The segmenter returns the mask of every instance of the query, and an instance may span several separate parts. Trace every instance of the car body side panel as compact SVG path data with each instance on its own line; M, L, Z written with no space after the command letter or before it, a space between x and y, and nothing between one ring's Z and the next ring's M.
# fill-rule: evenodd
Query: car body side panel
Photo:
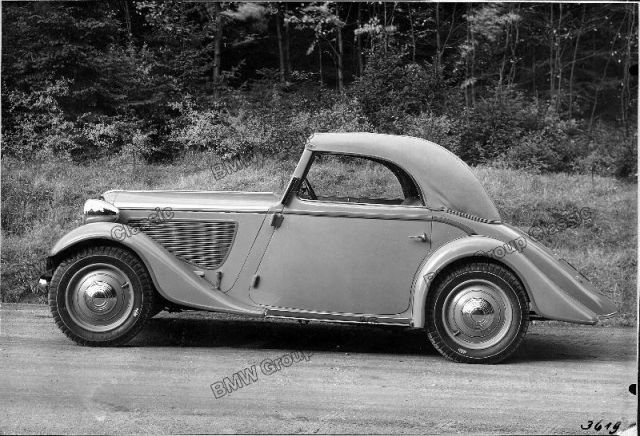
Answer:
M390 315L402 313L409 308L412 278L429 250L429 242L411 239L415 235L428 234L430 230L429 211L424 208L304 201L293 197L289 207L283 208L283 223L274 233L258 271L260 278L259 286L251 290L251 300L266 306L329 312L383 314Z
M50 256L55 256L79 243L91 240L98 244L100 240L116 242L134 251L144 262L159 293L169 301L195 308L232 313L262 315L264 310L244 303L220 291L215 290L212 283L194 273L193 267L175 257L152 239L144 234L139 232L120 241L115 241L112 237L112 229L116 226L123 226L123 224L103 222L95 222L78 227L67 234L56 243L50 252Z
M605 297L593 291L593 288L585 286L569 274L560 273L564 268L560 262L551 258L546 260L542 269L533 262L531 257L536 257L540 249L527 241L526 247L519 251L508 252L497 260L512 269L522 282L531 300L531 309L544 318L578 323L593 324L597 322L597 316L608 315L616 311L616 307ZM504 246L504 242L485 236L471 236L457 239L440 247L427 258L414 282L413 295L413 319L415 327L423 327L425 323L425 310L427 295L433 282L432 277L456 260L478 255L480 251L487 253L495 252L494 248ZM537 253L532 255L529 250Z
M600 316L610 315L616 312L617 308L609 298L597 291L587 278L565 261L559 258L546 247L515 227L507 224L496 225L488 224L480 224L481 229L479 233L505 242L523 238L526 239L526 248L523 252L526 258L543 274L550 280L555 283L570 297L584 305Z

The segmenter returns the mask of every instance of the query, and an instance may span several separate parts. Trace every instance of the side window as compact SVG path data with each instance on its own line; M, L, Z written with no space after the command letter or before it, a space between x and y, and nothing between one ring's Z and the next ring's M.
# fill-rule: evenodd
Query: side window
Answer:
M361 157L327 154L316 154L314 160L298 193L299 197L310 200L359 203L402 205L423 205L412 179L405 172L391 164Z

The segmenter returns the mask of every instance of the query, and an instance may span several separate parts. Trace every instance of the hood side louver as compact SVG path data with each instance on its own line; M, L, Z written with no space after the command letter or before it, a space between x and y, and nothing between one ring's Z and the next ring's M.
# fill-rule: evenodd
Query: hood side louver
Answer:
M230 221L172 220L160 222L155 222L144 219L131 219L127 224L139 229L145 234L153 239L175 256L189 263L205 269L217 269L224 263L232 245L237 231L237 223Z

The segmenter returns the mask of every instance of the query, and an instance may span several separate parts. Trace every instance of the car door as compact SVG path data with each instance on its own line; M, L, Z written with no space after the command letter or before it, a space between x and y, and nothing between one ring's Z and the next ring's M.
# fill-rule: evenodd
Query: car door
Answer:
M421 201L414 188L402 187L395 173L382 174L379 168L372 169L370 165L360 168L355 164L341 162L337 171L332 163L324 161L316 173L311 169L306 176L312 186L313 196L300 192L295 193L282 212L282 220L272 236L259 267L250 294L252 301L266 306L318 312L389 315L402 313L408 309L414 276L430 247L430 230L429 211L420 205ZM377 192L395 188L390 185L395 180L399 193ZM362 182L354 187L353 180ZM365 175L357 174L363 168ZM414 194L417 198L405 198ZM324 193L333 188L334 192Z

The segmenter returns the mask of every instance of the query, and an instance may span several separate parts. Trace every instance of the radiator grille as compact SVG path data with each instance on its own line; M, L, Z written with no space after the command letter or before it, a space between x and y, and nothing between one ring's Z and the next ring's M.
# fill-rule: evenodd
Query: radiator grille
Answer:
M233 243L237 228L237 223L228 221L215 221L171 220L160 222L155 222L144 219L133 219L128 222L131 227L136 227L153 239L178 258L205 269L215 269L221 266L224 262Z

